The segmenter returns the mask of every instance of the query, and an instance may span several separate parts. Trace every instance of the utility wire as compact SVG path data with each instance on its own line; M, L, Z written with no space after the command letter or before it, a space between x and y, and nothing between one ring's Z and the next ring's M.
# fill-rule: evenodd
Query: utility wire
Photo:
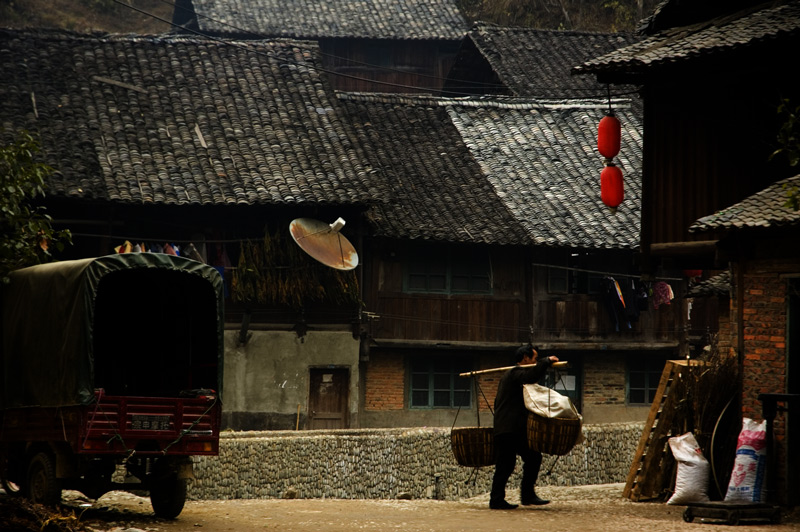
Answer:
M236 43L229 40L209 35L199 31L183 26L178 25L170 21L151 13L126 3L122 0L110 0L113 2L170 25L184 30L193 34L221 44L236 47L254 54L270 58L278 61L282 63L297 66L301 66L324 73L359 81L364 81L376 84L413 90L426 90L431 91L439 89L418 87L376 80L340 73L319 67L314 67L307 64L302 65L293 61L288 61L272 54L256 50L251 47Z
M297 62L285 60L266 52L262 52L234 43L227 39L219 38L191 28L177 24L121 0L111 0L115 3L167 24L193 34L220 43L236 47L277 60L285 64L300 66ZM338 72L315 66L303 65L315 71L358 81L362 81L390 87L408 89L416 91L439 92L445 88L422 87L375 80ZM197 16L259 38L265 38L256 33L212 18L173 4L176 8L191 12ZM507 88L502 85L466 80L454 80L460 83L467 83L469 88L477 86L481 88ZM354 64L366 65L376 69L405 73L403 70L349 60ZM450 93L466 96L474 96L472 92L458 92L466 87L456 86L445 89ZM570 90L583 91L594 93L604 89L599 88L571 87ZM439 81L445 81L450 78L427 75L420 76ZM639 93L635 90L615 93L616 96L629 95ZM349 59L339 56L320 52L321 55L338 59L347 60ZM546 86L536 86L536 88L550 88ZM159 0L165 3L169 4L169 0ZM525 98L529 96L515 96Z
M158 0L166 5L172 5L177 9L195 16L232 29L244 34L260 39L269 39L270 36L258 33L199 13L192 9L174 4L169 0ZM320 52L321 56L345 61L353 65L365 66L390 72L407 73L406 70L359 61L337 55ZM452 81L474 84L472 85L478 85L482 88L488 88L505 89L505 85L477 81L461 80L456 79ZM432 75L424 74L418 74L418 76L438 81L446 81L450 79ZM183 28L183 26L176 26Z

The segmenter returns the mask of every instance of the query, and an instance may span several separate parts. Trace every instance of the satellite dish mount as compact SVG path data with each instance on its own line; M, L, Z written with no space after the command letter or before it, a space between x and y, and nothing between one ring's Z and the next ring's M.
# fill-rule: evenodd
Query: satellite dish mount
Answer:
M308 255L325 265L340 270L353 270L358 264L358 256L354 247L345 236L340 233L346 222L341 217L330 224L311 218L299 218L292 221L289 227L292 238Z

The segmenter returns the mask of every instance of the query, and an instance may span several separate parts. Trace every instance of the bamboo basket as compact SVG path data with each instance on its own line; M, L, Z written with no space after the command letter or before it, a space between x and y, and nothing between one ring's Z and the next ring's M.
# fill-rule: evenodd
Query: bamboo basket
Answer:
M565 455L570 452L577 442L581 434L582 419L549 418L529 412L527 423L527 436L529 448L543 454L554 455Z
M462 466L473 467L477 467L490 466L495 464L493 427L460 427L462 428L451 428L451 445L453 453L458 464Z

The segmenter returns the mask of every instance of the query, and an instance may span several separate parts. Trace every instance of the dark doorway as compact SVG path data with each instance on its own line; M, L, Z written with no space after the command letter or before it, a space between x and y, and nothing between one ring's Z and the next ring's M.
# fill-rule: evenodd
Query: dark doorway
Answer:
M349 370L345 368L310 368L309 410L309 429L339 429L348 428L348 410Z

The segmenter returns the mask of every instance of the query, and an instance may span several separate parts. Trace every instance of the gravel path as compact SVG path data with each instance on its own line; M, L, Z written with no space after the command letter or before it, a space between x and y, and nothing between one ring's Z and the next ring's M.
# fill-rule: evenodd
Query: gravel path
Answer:
M88 501L76 492L66 492L64 502L82 513L81 520L97 531L132 532L170 532L283 530L297 532L350 532L354 530L377 531L400 530L404 532L505 531L580 532L588 531L673 532L685 531L716 532L730 532L736 528L718 522L712 523L697 519L692 523L685 523L682 517L684 507L667 505L663 503L634 503L622 497L622 483L573 487L542 487L537 490L541 496L552 500L550 505L538 507L524 507L508 511L494 511L488 509L488 494L458 501L410 500L267 499L189 501L179 519L167 521L153 517L148 499L121 492L112 492L95 501ZM782 523L744 522L738 528L752 532L800 531L800 511L784 512ZM509 489L508 501L518 502Z

